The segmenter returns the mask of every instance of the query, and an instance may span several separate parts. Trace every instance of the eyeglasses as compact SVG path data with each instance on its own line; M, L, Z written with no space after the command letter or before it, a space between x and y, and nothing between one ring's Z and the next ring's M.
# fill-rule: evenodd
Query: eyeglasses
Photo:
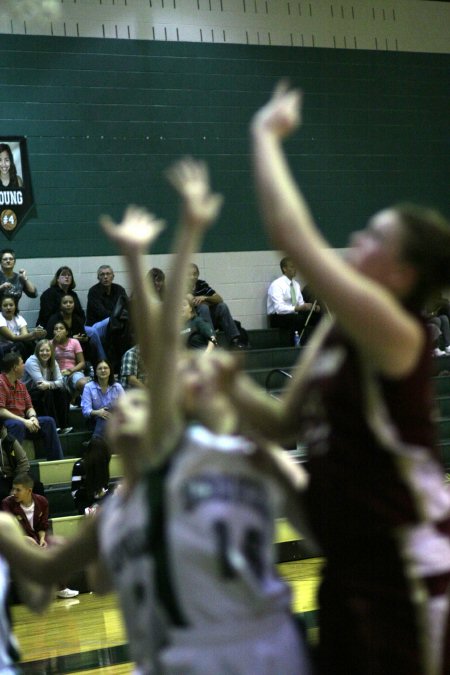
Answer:
M11 257L9 258L2 258L1 261L4 262L10 262L15 260L15 259Z

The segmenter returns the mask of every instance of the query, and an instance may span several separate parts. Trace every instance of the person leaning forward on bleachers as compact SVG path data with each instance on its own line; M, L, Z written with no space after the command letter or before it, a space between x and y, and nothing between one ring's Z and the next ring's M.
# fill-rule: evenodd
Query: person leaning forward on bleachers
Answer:
M34 491L34 479L26 473L17 475L14 479L13 484L12 494L3 500L1 505L2 509L15 517L20 525L27 540L32 545L37 545L42 548L48 547L47 535L49 528L49 506L48 501L45 496L38 494ZM59 598L65 599L72 598L79 595L79 591L68 588L63 584L59 584L59 589L56 594Z
M48 460L63 459L63 453L60 441L57 434L55 420L47 416L38 416L32 405L31 398L25 385L21 380L24 373L24 363L22 357L14 352L9 352L3 359L2 365L3 371L0 375L0 418L4 423L8 431L21 443L26 438L43 437Z
M214 330L222 330L229 344L232 349L242 349L246 348L241 338L240 331L232 316L228 306L223 300L222 296L217 293L205 280L199 278L199 267L194 263L190 263L188 277L188 291L193 297L193 306L198 315L205 321L209 323Z

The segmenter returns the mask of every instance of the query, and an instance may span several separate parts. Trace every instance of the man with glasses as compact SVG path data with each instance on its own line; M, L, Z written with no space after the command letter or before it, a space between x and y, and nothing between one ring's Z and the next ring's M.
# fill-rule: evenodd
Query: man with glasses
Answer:
M4 294L12 295L18 304L23 292L30 298L36 298L38 294L36 287L28 278L27 273L25 269L20 269L18 273L14 272L14 268L16 261L15 251L10 248L5 248L0 251L0 296Z

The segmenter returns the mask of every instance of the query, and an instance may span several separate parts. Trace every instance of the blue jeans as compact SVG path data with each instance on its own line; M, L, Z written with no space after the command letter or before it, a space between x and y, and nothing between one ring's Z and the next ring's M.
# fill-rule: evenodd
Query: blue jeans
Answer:
M86 334L90 339L91 344L93 344L96 350L97 354L97 361L106 360L106 353L104 349L102 340L106 337L107 328L110 320L108 317L91 326L85 325L85 330Z
M40 424L40 430L34 433L29 432L21 421L4 419L4 424L8 431L21 443L26 438L31 440L36 437L41 437L44 439L47 456L47 460L52 460L61 459L64 457L60 441L57 434L55 421L52 417L44 416L38 416L38 420Z
M233 319L227 304L223 302L213 305L209 305L205 302L199 305L195 308L199 316L210 324L214 330L219 329L223 331L228 341L230 342L234 339L239 337L240 333Z

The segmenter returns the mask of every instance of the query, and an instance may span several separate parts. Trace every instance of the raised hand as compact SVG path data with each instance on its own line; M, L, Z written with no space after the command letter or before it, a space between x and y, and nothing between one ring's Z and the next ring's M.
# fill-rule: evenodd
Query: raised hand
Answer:
M101 226L106 235L119 246L123 253L134 252L140 252L145 253L150 244L155 240L162 230L164 226L164 222L158 219L144 209L134 206L129 206L125 212L122 223L117 224L108 216L102 216L100 219Z
M283 138L293 132L297 126L301 125L301 112L302 96L300 90L296 89L289 89L287 81L282 81L277 84L271 99L254 115L251 125L253 132L264 131L269 131L279 138Z
M205 163L188 158L179 161L167 170L165 175L171 184L181 197L183 201L183 220L185 225L200 228L206 227L216 219L223 201L222 195L212 193L210 188L208 170Z

